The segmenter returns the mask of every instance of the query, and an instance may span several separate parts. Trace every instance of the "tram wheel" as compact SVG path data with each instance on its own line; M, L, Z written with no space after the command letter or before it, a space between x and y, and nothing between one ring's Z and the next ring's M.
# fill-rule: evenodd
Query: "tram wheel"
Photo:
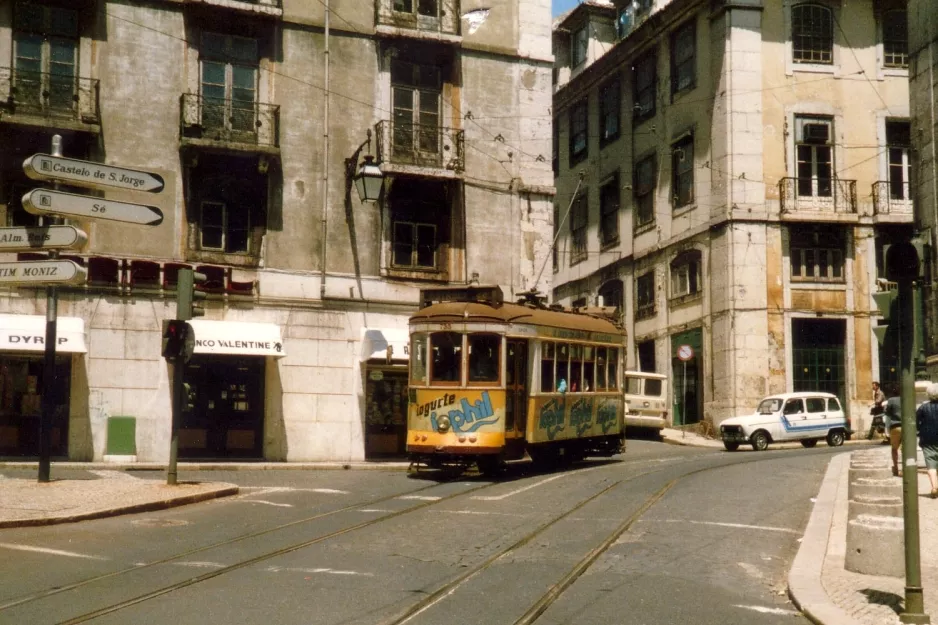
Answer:
M477 459L478 470L484 477L496 477L504 471L504 464L499 456L482 456Z

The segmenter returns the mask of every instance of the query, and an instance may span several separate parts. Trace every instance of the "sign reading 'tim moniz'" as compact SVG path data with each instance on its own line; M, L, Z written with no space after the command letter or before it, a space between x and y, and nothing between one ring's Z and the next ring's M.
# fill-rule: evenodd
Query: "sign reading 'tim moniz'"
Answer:
M34 180L67 182L78 186L98 188L113 188L160 193L165 186L163 178L158 174L105 165L98 163L42 154L36 154L24 160L23 169L27 176Z

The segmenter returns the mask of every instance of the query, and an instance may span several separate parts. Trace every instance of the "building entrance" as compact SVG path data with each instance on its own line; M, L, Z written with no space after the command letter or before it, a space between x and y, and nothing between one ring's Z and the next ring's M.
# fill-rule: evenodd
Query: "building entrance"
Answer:
M792 319L792 375L793 391L825 391L837 395L846 410L849 405L846 400L845 341L847 323L843 320L817 319Z
M6 355L0 358L0 456L38 456L40 449L39 426L41 411L41 394L46 387L43 378L43 354L31 355ZM50 456L67 456L71 368L71 356L56 357L56 381L52 388L55 395L55 402L50 435Z
M186 367L184 380L188 387L188 395L183 407L179 437L179 458L190 459L242 458L249 459L263 458L264 388L265 357L195 356Z

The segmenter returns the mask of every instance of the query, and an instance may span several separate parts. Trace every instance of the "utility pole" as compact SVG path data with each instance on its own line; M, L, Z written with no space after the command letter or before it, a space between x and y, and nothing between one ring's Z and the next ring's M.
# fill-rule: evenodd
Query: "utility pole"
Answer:
M905 587L905 607L899 618L903 623L920 624L930 624L930 618L924 611L923 589L921 583L920 534L919 522L916 427L915 412L915 356L913 347L917 342L915 325L913 283L919 276L919 257L915 247L907 238L891 245L887 253L886 264L887 276L898 283L899 340L900 394L902 418L902 464L904 535L906 582Z
M187 268L179 270L177 276L177 312L175 321L164 321L163 339L164 343L163 355L172 364L171 413L171 431L169 461L167 469L167 485L177 485L178 439L182 412L188 401L184 378L185 366L191 357L194 349L195 337L194 330L188 322L195 316L204 316L204 310L198 302L206 297L203 292L195 291L196 284L207 279L205 275Z

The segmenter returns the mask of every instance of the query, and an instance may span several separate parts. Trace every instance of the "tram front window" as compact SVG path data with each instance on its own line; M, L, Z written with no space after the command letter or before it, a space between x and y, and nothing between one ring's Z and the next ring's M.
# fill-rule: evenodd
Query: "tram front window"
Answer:
M470 334L468 338L469 362L469 382L499 382L499 350L501 339L500 335L490 334Z
M462 352L462 335L454 332L440 332L431 335L431 347L433 358L431 369L431 382L459 382L461 378Z

